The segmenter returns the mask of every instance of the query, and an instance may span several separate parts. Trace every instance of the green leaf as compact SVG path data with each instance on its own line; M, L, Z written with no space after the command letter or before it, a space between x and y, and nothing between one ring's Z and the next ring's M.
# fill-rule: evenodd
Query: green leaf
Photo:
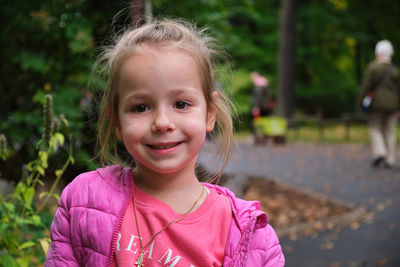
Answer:
M36 225L40 225L41 223L41 217L38 215L33 215L32 218L33 223Z
M63 147L65 140L65 139L64 135L58 132L57 132L53 135L55 136L57 140L61 147L62 145Z
M60 177L63 173L63 171L61 170L56 170L55 173L56 177Z
M16 260L19 266L20 267L28 267L29 265L31 255L30 257L29 255L22 258L19 258Z
M55 151L57 151L58 147L64 145L65 139L64 135L58 132L56 132L51 138L49 143L51 148Z
M39 241L43 251L45 255L47 255L49 248L50 243L50 239L46 237L45 238L41 238Z
M37 53L32 53L24 51L22 51L22 52L16 55L15 56L15 61L19 62L23 70L26 71L30 70L38 72L43 73L48 69L47 67L47 63L44 57L44 56L41 55Z
M42 192L41 194L40 192L39 199L41 199L49 194L47 193L49 192Z
M22 250L29 247L35 246L35 243L32 241L27 241L23 243L18 247L18 250Z
M29 187L23 194L24 199L27 206L31 206L32 202L35 192L34 188L33 187Z
M41 105L42 106L44 105L45 99L45 95L46 93L42 90L38 90L33 97L32 101L33 103L37 103Z
M60 199L60 195L56 193L53 193L52 196L56 199L57 199L58 202Z
M20 182L19 182L16 187L16 192L19 194L23 194L23 193L26 189L27 187L24 183Z
M43 176L45 175L45 169L42 167L40 166L38 166L36 167L38 172Z
M5 231L9 228L9 224L4 222L0 225L0 236L2 236Z
M68 37L69 43L69 47L73 53L81 53L86 51L91 48L92 39L91 28L84 24L80 23L70 23L67 25L66 32L66 36Z
M60 116L59 120L60 119L68 128L69 125L68 120L64 117L66 116Z
M28 219L24 219L18 216L19 217L15 217L15 220L16 224L20 225L29 224L33 224L33 221Z
M26 165L29 172L32 172L34 168L35 162L36 161L32 161L30 162Z
M48 153L44 151L39 151L38 154L40 160L42 165L45 166L43 165L47 165L48 159Z
M14 214L15 212L15 205L9 202L4 202L6 203L3 203L9 213Z
M38 150L40 147L43 143L43 139L40 139L36 144L35 148L36 147Z
M4 254L0 256L0 260L1 266L12 267L18 267L18 265L16 261L9 255L8 254Z

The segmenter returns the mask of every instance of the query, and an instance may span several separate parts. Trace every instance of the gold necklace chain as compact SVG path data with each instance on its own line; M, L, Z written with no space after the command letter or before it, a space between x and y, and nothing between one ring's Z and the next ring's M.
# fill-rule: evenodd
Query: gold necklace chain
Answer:
M139 267L144 265L143 260L144 262L144 256L143 258L144 250L155 238L158 235L172 224L180 221L184 219L194 208L200 200L203 195L205 190L205 186L202 186L202 191L200 195L193 204L189 210L182 215L179 219L170 221L160 230L150 238L148 242L144 245L142 243L142 239L140 234L138 221L136 213L136 208L134 195L134 193L132 197L133 203L135 220L136 224L137 231L139 239L140 247L140 253L135 265Z

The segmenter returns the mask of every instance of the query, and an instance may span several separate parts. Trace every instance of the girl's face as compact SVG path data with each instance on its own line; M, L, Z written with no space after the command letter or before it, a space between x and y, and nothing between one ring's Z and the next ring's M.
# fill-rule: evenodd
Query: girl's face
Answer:
M118 92L119 96L119 104L118 111L119 121L116 128L117 137L124 142L126 148L135 160L138 168L145 168L154 172L163 173L173 173L188 168L194 169L198 154L204 142L206 132L212 131L215 121L215 113L208 110L203 91L198 66L190 55L177 48L142 46L139 51L123 62L121 67Z

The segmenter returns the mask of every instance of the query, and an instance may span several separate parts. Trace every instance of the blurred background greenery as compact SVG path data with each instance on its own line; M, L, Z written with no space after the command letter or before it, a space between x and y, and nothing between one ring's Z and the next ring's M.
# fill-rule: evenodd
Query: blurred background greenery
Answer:
M102 45L107 45L112 35L130 23L130 1L56 0L7 1L0 0L0 93L0 132L6 134L11 151L10 160L0 163L3 179L14 180L20 177L20 166L35 154L34 144L42 136L42 118L41 107L45 94L53 94L55 115L65 114L69 121L73 139L75 165L64 177L73 177L78 173L94 168L98 165L93 159L95 152L96 121L97 117L95 96L100 93L92 88L103 88L104 80L100 77L92 76L94 86L89 86L91 67ZM340 118L343 113L354 113L356 96L365 65L374 57L373 49L378 40L388 39L393 43L395 51L400 51L400 32L398 28L400 20L400 2L392 0L300 0L298 4L296 25L297 31L295 91L295 106L296 114L314 115L322 110L325 118ZM259 1L255 0L197 0L185 1L151 0L153 17L182 17L201 26L209 26L214 37L218 39L231 56L233 67L232 95L238 107L241 124L237 123L239 131L246 131L249 126L249 115L252 86L249 73L258 71L269 79L272 95L277 96L277 71L279 43L279 28L282 0ZM394 54L394 63L398 64L400 57L399 53ZM61 162L66 159L54 158Z

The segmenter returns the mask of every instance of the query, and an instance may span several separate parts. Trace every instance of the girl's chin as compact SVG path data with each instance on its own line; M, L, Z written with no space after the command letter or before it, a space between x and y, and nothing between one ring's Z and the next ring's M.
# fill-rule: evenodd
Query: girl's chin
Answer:
M137 165L136 169L139 173L142 172L150 172L159 174L164 175L168 175L177 174L180 172L187 170L190 165L191 167L191 164L187 162L176 162L166 161L164 162L157 162L156 164L152 164L147 162L138 163L137 161L136 167ZM193 170L195 165L194 163L193 168Z

